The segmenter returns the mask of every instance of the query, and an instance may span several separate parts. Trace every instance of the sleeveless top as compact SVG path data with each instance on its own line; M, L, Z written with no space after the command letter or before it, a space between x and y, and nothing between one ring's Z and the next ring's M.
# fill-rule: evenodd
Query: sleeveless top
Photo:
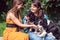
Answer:
M20 31L21 28L13 22L10 18L6 18L6 27L13 28L17 28L17 31ZM18 18L19 20L19 17L15 17Z

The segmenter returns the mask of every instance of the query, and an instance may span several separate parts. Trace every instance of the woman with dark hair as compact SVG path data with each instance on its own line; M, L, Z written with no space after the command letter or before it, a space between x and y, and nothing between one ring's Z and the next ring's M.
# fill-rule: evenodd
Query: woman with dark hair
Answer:
M26 19L28 24L31 24L32 23L36 25L38 24L39 20L42 20L43 21L42 24L41 24L44 29L47 30L47 21L44 17L44 13L43 15L40 2L40 0L32 0L32 1L31 5L30 10L29 10L24 18L25 19ZM28 30L29 37L30 35L30 40L43 40L43 38L38 36L36 33L32 32L29 32ZM52 33L49 33L49 34L45 36L44 40L55 40L55 38ZM47 36L50 34L52 36ZM24 23L26 23L25 21ZM44 35L43 34L43 36L44 36Z
M13 3L12 7L8 12L6 18L6 26L7 26L5 30L4 29L3 40L29 40L28 35L29 34L26 34L22 32L21 33L22 28L29 27L27 28L34 26L32 27L37 27L34 25L28 25L22 24L22 21L21 16L19 11L22 7L23 3L23 0L12 0Z

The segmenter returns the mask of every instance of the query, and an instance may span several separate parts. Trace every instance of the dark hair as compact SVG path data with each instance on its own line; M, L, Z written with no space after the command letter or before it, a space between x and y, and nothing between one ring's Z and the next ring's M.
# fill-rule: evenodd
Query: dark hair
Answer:
M41 9L41 5L40 0L32 0L33 5L37 7L38 9L40 7Z
M39 0L32 0L33 5L38 8L40 8L38 12L39 12L40 15L41 13L41 17L44 17L43 12L41 6L41 1Z

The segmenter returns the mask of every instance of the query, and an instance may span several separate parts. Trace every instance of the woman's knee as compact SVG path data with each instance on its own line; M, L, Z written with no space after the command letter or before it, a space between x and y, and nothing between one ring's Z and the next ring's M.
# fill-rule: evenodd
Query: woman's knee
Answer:
M28 32L30 39L31 40L42 40L42 38L36 35L38 34L31 32L29 34Z
M45 40L55 40L55 38L51 36L47 36L46 38L45 36Z

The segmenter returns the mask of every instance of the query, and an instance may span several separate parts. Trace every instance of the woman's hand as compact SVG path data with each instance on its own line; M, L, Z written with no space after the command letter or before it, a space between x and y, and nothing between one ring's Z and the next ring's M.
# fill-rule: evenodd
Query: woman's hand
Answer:
M32 25L31 28L37 28L37 26L36 25Z

